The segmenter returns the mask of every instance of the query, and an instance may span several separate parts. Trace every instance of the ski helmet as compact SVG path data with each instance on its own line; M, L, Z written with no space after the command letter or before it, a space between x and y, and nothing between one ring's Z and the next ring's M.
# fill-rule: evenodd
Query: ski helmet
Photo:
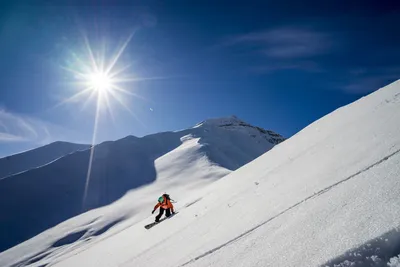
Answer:
M164 201L164 197L162 195L160 198L159 196L158 202L162 203Z

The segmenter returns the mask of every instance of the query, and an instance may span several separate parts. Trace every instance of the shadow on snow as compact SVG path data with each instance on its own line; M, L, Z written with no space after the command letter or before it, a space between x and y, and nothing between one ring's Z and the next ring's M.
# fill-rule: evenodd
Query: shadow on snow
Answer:
M395 257L398 257L400 253L400 233L399 229L394 229L386 233L381 236L369 241L362 245L354 249L348 251L338 257L327 262L320 267L328 267L343 267L347 266L356 267L377 267L400 266L400 260L398 263L399 265L395 265L394 262L396 261Z
M59 159L47 165L0 180L0 206L1 210L0 223L0 252L8 249L68 219L78 215L88 210L107 205L119 199L128 191L155 181L157 175L154 163L155 159L178 147L181 143L180 136L172 132L167 132L148 136L141 138L131 136L112 142L105 142L94 147L92 167L86 199L83 206L83 200L90 155L90 149L73 153ZM79 238L78 233L61 242Z

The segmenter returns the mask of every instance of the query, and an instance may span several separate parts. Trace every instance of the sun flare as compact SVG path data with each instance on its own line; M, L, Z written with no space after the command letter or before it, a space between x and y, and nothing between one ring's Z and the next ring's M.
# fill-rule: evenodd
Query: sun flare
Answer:
M93 73L89 75L88 80L89 85L93 90L98 92L100 93L104 93L110 90L112 90L113 86L113 81L106 73L98 72L97 73Z
M122 63L119 59L128 45L134 33L133 31L123 44L112 54L107 55L106 44L99 44L105 49L93 50L89 43L89 38L85 35L83 35L85 53L80 54L72 52L71 53L73 59L68 65L60 67L74 75L74 83L74 88L77 92L68 98L59 103L58 105L74 102L82 100L83 104L82 110L89 102L94 102L96 108L92 140L92 147L90 150L90 155L88 168L82 202L82 210L85 210L86 200L90 183L92 165L101 110L107 111L113 122L115 117L111 103L112 101L122 107L132 115L143 127L144 125L136 115L131 108L129 97L138 97L145 100L145 98L141 97L131 90L135 88L129 83L147 80L159 79L157 78L141 78L131 73L127 73L131 66L131 64Z

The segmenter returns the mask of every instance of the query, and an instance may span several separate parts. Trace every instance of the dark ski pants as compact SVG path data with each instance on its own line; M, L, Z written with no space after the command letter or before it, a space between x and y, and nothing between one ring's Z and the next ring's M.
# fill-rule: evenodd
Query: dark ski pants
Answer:
M164 209L160 207L160 210L158 215L156 216L155 221L158 222L162 216L165 210L166 213L166 217L169 217L171 214L171 210L170 208L166 209Z

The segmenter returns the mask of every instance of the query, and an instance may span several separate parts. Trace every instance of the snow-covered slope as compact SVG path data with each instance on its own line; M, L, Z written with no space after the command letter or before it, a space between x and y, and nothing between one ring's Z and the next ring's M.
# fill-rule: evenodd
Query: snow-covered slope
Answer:
M181 131L160 133L139 138L131 136L112 142L105 142L94 147L93 161L90 161L91 149L70 154L42 167L34 169L0 180L0 201L1 205L0 230L0 251L7 249L85 211L114 203L110 206L81 215L81 219L72 220L74 225L61 226L54 230L51 238L46 238L48 242L55 242L66 230L71 231L94 220L98 229L89 235L96 236L105 226L124 219L138 220L151 209L157 196L167 189L173 197L180 198L207 185L249 162L269 150L276 144L285 140L280 135L250 125L233 116L227 118L213 119L189 129ZM119 201L115 202L132 189L135 190ZM90 179L87 178L90 165Z
M12 175L21 172L44 165L56 159L71 153L79 150L83 150L89 148L89 145L69 143L67 142L61 142L59 141L34 149L24 152L1 158L0 159L0 179L4 177Z
M83 217L99 213L126 214L123 203L141 201L141 194L129 194L115 204L107 206L110 210L99 209L79 216L79 222L88 221L85 225L77 223L78 218L66 222L0 255L0 265L8 266L16 262L31 266L166 266L392 266L399 266L400 255L400 178L400 83L399 81L336 111L315 122L257 159L199 191L190 191L191 187L183 186L191 192L176 203L178 214L149 230L142 227L154 217L150 216L143 220L114 216L102 217L103 228L98 228L100 223ZM141 193L158 195L158 191L149 190ZM54 242L53 237L58 235L63 236ZM148 214L152 208L149 202Z

